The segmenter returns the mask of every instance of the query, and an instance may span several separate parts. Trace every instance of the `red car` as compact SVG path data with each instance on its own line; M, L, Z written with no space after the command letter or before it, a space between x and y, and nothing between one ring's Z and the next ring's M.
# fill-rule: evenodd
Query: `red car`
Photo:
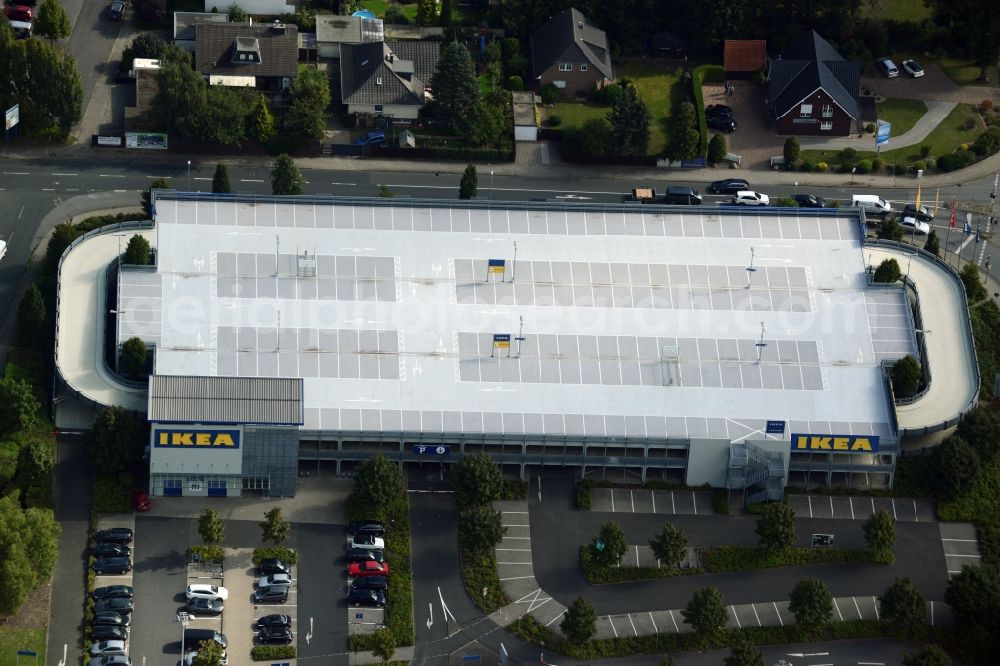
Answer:
M143 512L151 510L152 504L148 496L144 491L138 490L133 490L132 497L134 510L138 512Z
M31 7L24 5L14 5L12 6L6 6L4 10L8 20L30 22L33 20L33 12Z
M349 565L348 570L348 576L356 578L360 577L375 576L387 576L389 573L389 566L388 562L379 562L372 560L368 560L363 562L354 562Z

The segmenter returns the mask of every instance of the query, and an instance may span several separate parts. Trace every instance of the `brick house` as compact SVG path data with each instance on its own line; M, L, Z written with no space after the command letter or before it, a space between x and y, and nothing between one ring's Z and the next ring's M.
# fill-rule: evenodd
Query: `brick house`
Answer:
M278 23L268 24L198 22L195 26L195 69L208 79L210 85L223 85L237 87L252 87L265 93L275 95L287 90L298 71L298 35L296 26Z
M590 24L584 15L575 8L569 8L552 17L533 32L530 38L531 66L532 75L539 88L552 83L566 95L588 94L596 87L600 87L615 80L606 34L601 30Z
M845 136L857 130L862 120L859 101L860 89L860 62L847 61L825 40L814 31L809 31L795 42L770 63L768 87L768 101L779 134L809 136Z

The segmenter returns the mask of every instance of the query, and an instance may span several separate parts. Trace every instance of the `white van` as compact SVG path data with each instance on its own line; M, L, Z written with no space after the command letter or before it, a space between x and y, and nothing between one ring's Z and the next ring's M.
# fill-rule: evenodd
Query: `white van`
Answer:
M32 23L23 21L10 21L9 23L10 27L14 34L15 38L19 39L31 37L32 31Z
M881 215L886 215L892 211L891 206L887 200L877 195L852 195L852 206L858 207L864 209L866 214Z

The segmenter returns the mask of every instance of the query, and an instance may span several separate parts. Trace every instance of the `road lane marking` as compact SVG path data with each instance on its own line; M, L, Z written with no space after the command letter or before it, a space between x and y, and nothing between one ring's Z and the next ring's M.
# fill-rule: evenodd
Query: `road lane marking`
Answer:
M566 611L562 611L545 625L547 627L549 626L564 615Z
M3 175L30 175L30 173L26 172L3 172Z
M121 178L125 178L126 176L127 175L119 174L99 174L99 177L106 177Z
M447 622L449 616L452 621L457 621L453 615L450 611L445 603L440 587L437 587L439 599L443 609L445 620Z
M429 617L426 622L427 629L429 630L433 624L433 606L431 602L428 602L429 610Z
M258 179L241 179L240 182L249 182L262 183L266 181L259 179Z
M56 176L76 176L79 174L77 173L54 173L51 175Z

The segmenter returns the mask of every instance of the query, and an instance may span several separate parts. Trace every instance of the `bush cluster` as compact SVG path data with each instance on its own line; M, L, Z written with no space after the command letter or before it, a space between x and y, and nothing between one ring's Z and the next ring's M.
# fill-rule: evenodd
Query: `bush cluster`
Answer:
M261 645L252 647L251 654L252 661L266 661L278 659L294 659L297 655L296 647L293 645Z
M218 564L223 564L224 560L224 552L221 546L215 545L198 545L190 547L188 552L189 556L189 561L193 561L196 555L200 561Z
M596 561L593 543L581 546L580 553L580 559L585 579L591 584L603 584L655 579L703 574L705 570L701 568L679 568L675 566L651 567L608 567Z
M255 566L260 564L263 559L277 559L292 565L297 564L297 552L292 549L284 547L262 547L255 548L252 554L252 562Z
M714 546L699 549L698 553L703 569L709 573L718 573L800 565L844 563L869 563L876 562L875 557L867 550L857 550L834 548L819 548L793 547L775 551L757 546Z

